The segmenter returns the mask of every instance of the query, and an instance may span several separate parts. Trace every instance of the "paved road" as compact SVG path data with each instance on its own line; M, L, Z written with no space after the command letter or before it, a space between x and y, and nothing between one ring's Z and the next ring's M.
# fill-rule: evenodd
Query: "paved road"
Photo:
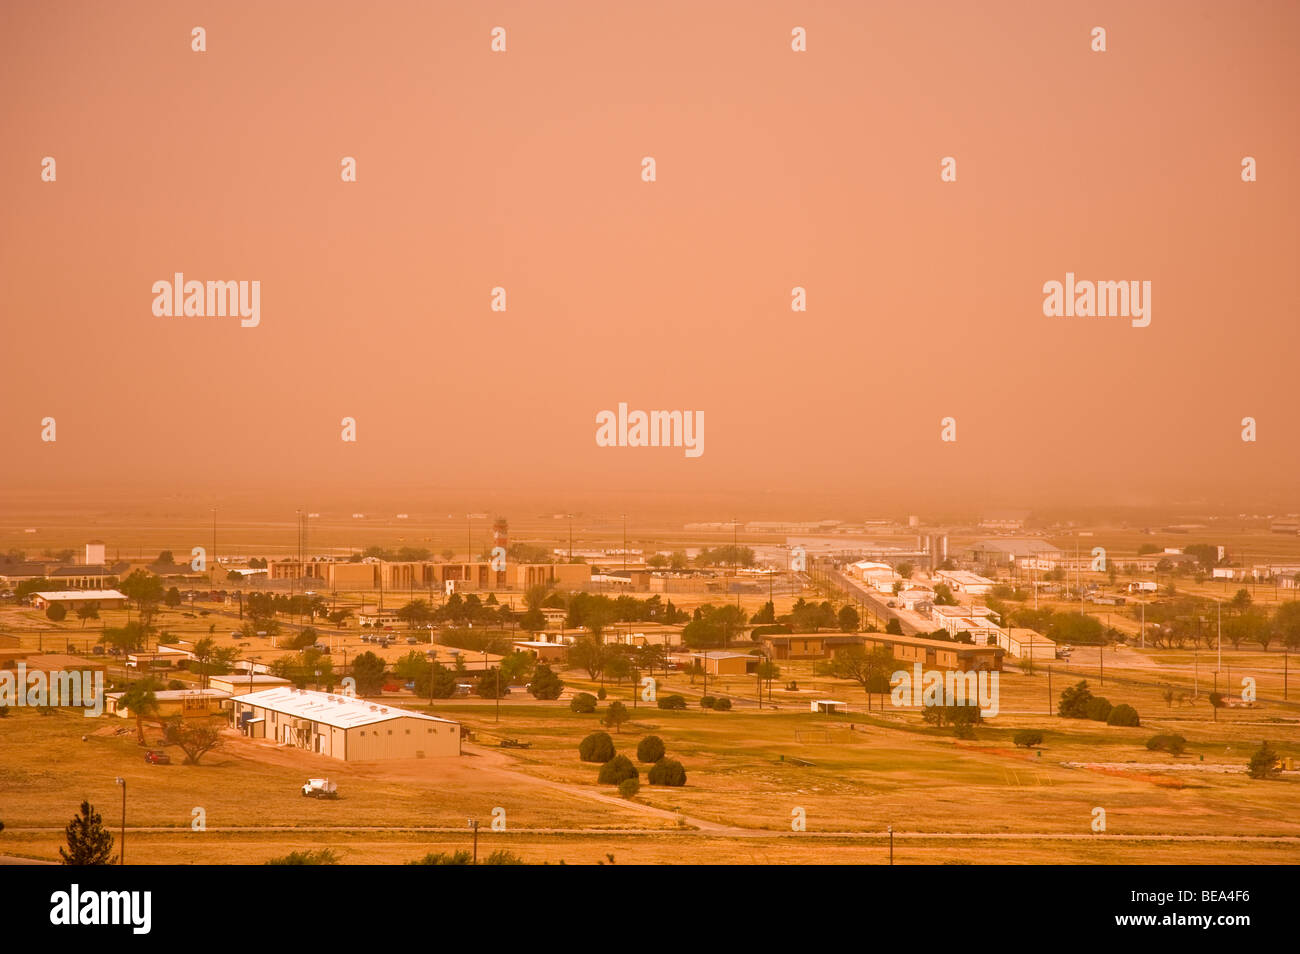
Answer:
M913 621L919 618L913 614L901 612L886 605L887 601L877 592L861 585L844 574L833 569L826 571L831 578L855 599L863 601L883 620L897 619L905 636L929 631Z
M1300 835L1207 835L1154 833L1146 834L1058 832L980 832L904 831L894 830L891 836L896 839L922 841L968 840L973 841L1107 841L1215 843L1263 843L1300 844ZM687 828L572 828L518 827L492 833L498 835L595 835L650 836L734 837L754 839L800 837L871 841L891 838L888 831L794 831L737 828L718 826L707 830ZM466 828L459 826L208 826L206 832L245 833L416 833L464 835ZM179 834L189 832L188 826L128 827L126 831L136 833ZM12 828L14 832L46 833L63 832L62 827ZM12 863L44 863L19 858ZM490 830L482 827L481 834Z

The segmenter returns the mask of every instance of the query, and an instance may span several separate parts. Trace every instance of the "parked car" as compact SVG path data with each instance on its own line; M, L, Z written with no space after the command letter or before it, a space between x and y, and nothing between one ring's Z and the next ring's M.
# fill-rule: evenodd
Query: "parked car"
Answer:
M311 778L301 788L302 796L307 797L337 799L338 795L337 784L327 779L319 778Z
M150 764L161 765L171 764L170 756L165 752L158 750L150 750L145 753L145 761Z

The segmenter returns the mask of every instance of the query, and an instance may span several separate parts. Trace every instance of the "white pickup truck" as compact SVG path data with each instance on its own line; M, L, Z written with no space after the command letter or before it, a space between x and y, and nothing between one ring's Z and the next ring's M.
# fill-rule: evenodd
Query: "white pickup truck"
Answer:
M319 778L309 779L302 787L302 795L306 797L337 799L338 795L337 784L327 779Z

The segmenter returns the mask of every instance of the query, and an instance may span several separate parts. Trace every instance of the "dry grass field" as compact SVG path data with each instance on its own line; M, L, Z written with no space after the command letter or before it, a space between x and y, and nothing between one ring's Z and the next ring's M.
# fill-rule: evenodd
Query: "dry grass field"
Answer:
M467 818L480 819L482 847L507 845L528 861L595 862L610 854L625 862L883 862L884 829L894 826L896 862L1154 862L1281 863L1300 853L1300 772L1258 782L1239 771L1262 736L1284 755L1300 758L1296 713L1271 710L1224 713L1216 725L1203 713L1163 713L1152 696L1107 690L1112 702L1129 701L1145 714L1142 728L1124 728L1015 712L1021 693L1036 695L1042 678L1008 674L1003 681L1003 713L966 742L925 726L911 711L841 717L807 713L778 691L778 711L737 708L730 712L638 710L613 738L629 756L643 735L657 733L690 773L687 786L673 790L648 785L630 802L595 782L596 767L577 760L577 741L600 727L596 716L572 714L563 704L509 703L496 724L492 704L467 701L440 703L434 711L474 728L478 740L458 759L348 764L235 736L197 765L148 766L131 731L112 735L112 723L63 712L48 717L20 708L0 723L0 815L6 823L0 854L53 858L65 823L83 796L98 805L114 828L120 819L116 776L127 778L130 858L135 862L259 862L293 848L329 845L352 862L401 862L430 851L468 846ZM301 798L297 790L305 776L325 774L339 782L344 797L333 803ZM1145 750L1144 741L1158 731L1178 731L1188 739L1188 753L1178 758ZM1016 749L1009 738L1018 726L1045 730L1041 752ZM1106 810L1107 831L1096 835L1090 827L1097 806ZM505 809L506 832L487 830L497 807ZM189 830L196 806L205 811L207 832ZM502 736L532 743L524 750L495 747ZM794 810L803 809L807 831L790 830ZM681 678L660 690L700 691ZM631 698L615 687L610 698Z
M631 801L596 783L597 767L577 760L580 738L601 728L598 718L516 693L499 707L475 698L441 701L430 711L464 722L477 736L461 758L349 764L235 735L195 766L145 764L129 722L15 708L0 723L0 855L54 860L64 827L83 797L95 803L115 832L120 821L119 775L128 781L127 856L133 863L258 863L291 850L329 846L349 863L402 863L426 852L469 848L468 818L480 820L480 854L504 846L531 862L614 863L887 863L892 825L895 863L1288 863L1300 856L1300 772L1261 782L1244 774L1246 760L1264 738L1284 756L1300 760L1300 694L1282 653L1224 646L1222 674L1209 650L1138 648L1132 639L1126 648L1077 647L1073 657L1021 672L1013 659L1000 680L1000 713L966 741L924 725L917 711L865 696L858 685L815 673L808 663L785 663L761 711L753 678L709 679L708 693L733 699L731 712L705 712L698 704L704 681L677 672L660 678L659 695L680 691L691 705L680 713L639 705L614 741L629 756L642 736L657 733L688 771L688 785L674 789L645 785ZM215 638L266 664L289 650L232 635L240 626L237 605L197 604L161 610L154 624L171 639ZM0 631L18 634L24 647L89 652L103 626L121 626L128 613L114 609L86 627L9 603L0 606ZM375 544L465 548L464 524L449 521L431 533L371 521L364 538L344 521L321 521L321 543L342 548ZM105 515L92 532L148 555L189 546L173 513L129 522ZM1083 678L1097 694L1138 709L1143 726L1125 729L1055 716L1060 691ZM411 649L402 632L386 651L361 642L355 619L340 628L317 625L338 663L368 649L393 662ZM268 520L223 530L238 548L274 555L294 533L291 522ZM1212 713L1206 697L1212 688L1237 692L1244 675L1257 680L1259 704ZM87 530L24 517L44 546L76 546ZM319 803L298 794L303 779L321 774L338 781L343 798ZM1173 731L1187 738L1187 753L1177 758L1145 749L1148 737ZM11 519L0 525L0 548L35 545ZM683 545L682 535L665 528L645 532L637 545ZM850 711L829 717L808 711L812 698L843 699ZM1124 632L1137 633L1131 614L1086 607ZM1099 531L1096 543L1131 551L1154 537L1135 533L1108 542ZM1017 749L1011 736L1022 727L1045 732L1042 746ZM525 536L560 544L558 524L540 519ZM1236 587L1182 581L1180 590L1229 597ZM330 594L344 607L374 606L375 594ZM1245 530L1261 553L1296 546ZM587 545L616 543L613 524L584 534ZM562 673L571 690L597 690L582 671ZM733 598L692 594L672 599L683 608ZM608 685L609 699L633 704L630 685ZM1106 810L1106 832L1091 830L1096 808ZM422 709L424 701L385 694L392 703ZM505 810L505 831L489 828L497 808ZM499 748L503 737L531 743L527 749ZM195 808L204 809L206 831L192 829ZM741 606L752 613L764 599L747 593ZM794 812L806 817L806 831L791 830ZM398 606L412 594L391 593L385 605ZM201 544L209 531L198 525L188 532ZM1272 588L1259 587L1255 599L1269 603ZM788 611L790 598L777 598L777 613Z

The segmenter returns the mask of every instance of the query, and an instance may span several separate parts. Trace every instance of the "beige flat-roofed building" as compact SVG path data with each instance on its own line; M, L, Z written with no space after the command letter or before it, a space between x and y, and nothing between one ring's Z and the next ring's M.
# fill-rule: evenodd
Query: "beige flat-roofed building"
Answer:
M96 604L101 608L116 608L126 605L127 597L119 591L110 589L92 590L39 591L32 594L32 605L40 610L52 604L62 604L66 609L75 610L88 603Z
M251 738L264 738L341 760L354 761L459 756L461 729L459 723L351 696L285 687L278 687L237 696L231 699L236 727Z
M289 679L265 673L255 673L251 675L245 672L208 676L208 686L213 689L224 691L232 694L248 694L259 690L292 685Z

